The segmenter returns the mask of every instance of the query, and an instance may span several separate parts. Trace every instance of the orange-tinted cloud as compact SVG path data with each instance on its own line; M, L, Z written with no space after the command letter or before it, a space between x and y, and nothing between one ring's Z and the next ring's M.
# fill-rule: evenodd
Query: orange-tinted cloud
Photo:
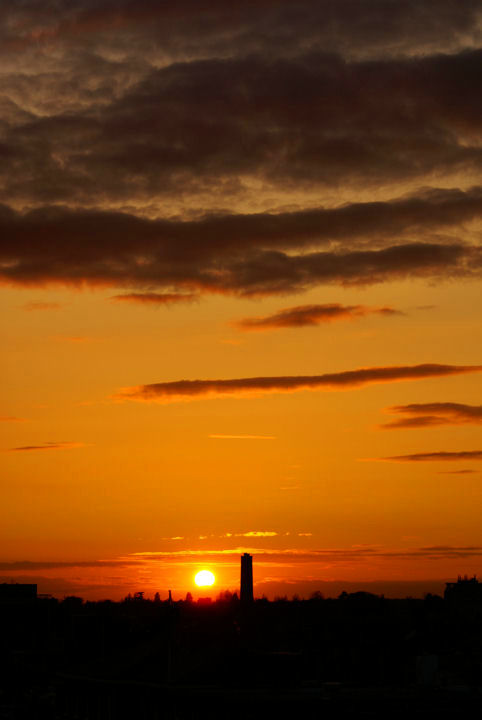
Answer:
M418 462L447 461L466 461L471 460L478 461L482 460L482 450L474 450L470 451L456 451L452 452L448 451L440 451L402 455L380 458L380 460L399 462Z
M241 533L235 533L234 536L237 537L273 537L278 535L278 533L273 531L247 531L249 532Z
M430 427L440 425L478 424L482 424L482 406L476 406L464 404L445 402L437 402L433 403L418 403L399 406L394 406L387 409L390 412L407 416L380 426L386 429Z
M21 418L13 416L0 416L0 422L11 422L15 423L20 422L25 422L26 420L25 418Z
M156 401L167 402L182 399L192 399L207 396L222 396L226 395L237 396L275 392L293 392L302 390L339 389L358 387L371 383L392 382L437 377L449 376L482 371L482 365L464 366L433 364L419 364L421 365L364 368L348 371L311 376L258 377L220 380L184 380L143 385L123 389L116 397L121 400Z
M231 323L238 328L247 331L259 331L283 328L293 328L307 326L315 326L337 320L353 319L371 314L388 315L403 314L398 311L388 307L372 308L358 305L354 306L347 306L333 303L329 304L305 305L285 308L272 315L245 318Z
M54 450L71 449L83 447L86 445L84 443L64 441L60 441L58 442L48 442L37 445L20 446L18 447L10 448L10 451L18 452L23 451Z

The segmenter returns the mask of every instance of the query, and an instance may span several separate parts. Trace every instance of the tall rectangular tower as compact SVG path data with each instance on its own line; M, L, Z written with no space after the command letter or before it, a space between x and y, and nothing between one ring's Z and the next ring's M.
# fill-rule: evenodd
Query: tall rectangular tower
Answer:
M241 574L240 597L241 602L246 603L253 602L253 581L252 558L251 554L245 553L241 558Z

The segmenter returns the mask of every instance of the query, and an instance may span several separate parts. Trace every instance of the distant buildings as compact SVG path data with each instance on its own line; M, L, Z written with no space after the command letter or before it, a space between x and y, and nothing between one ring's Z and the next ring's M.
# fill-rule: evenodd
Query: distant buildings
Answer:
M253 581L252 558L251 554L245 553L241 557L241 574L240 597L241 603L248 603L253 602Z
M444 594L444 599L448 601L457 602L482 602L482 585L477 579L475 575L471 578L466 575L463 577L459 575L457 582L450 583L446 583L446 588Z

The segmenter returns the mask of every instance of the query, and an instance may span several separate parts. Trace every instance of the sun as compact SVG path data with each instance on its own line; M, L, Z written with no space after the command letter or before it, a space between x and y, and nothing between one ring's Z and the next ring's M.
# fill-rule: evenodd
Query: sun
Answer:
M196 574L194 579L197 586L201 587L206 586L212 586L215 582L215 576L211 571L207 570L201 570Z

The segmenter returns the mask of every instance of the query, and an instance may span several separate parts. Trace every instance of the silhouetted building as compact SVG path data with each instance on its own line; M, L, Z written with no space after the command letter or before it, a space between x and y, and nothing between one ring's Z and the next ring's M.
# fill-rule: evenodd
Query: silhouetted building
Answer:
M457 582L451 583L446 583L446 588L444 594L445 600L456 602L482 602L482 585L477 579L475 575L471 578L466 575L463 577L459 575Z
M37 596L37 584L2 583L0 586L0 602L16 603L21 602L26 602L36 600Z
M240 598L242 603L248 603L253 601L253 581L252 558L251 554L245 553L241 558L241 575Z

